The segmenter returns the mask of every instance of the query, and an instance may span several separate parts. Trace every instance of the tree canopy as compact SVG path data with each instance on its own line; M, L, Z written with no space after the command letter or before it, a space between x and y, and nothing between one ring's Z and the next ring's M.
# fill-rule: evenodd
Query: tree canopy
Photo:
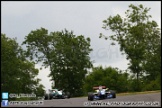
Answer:
M161 60L160 62L161 56L161 33L160 29L157 24L154 20L150 21L151 15L148 15L150 8L146 8L141 4L137 6L136 6L132 4L130 6L129 4L129 9L125 12L125 16L123 19L118 13L117 15L112 17L113 16L108 17L107 19L103 21L103 29L108 30L110 30L115 33L115 34L108 36L108 37L101 34L100 33L100 38L103 37L117 42L120 46L120 50L124 52L126 54L127 58L130 62L130 64L129 69L130 69L132 73L136 74L137 83L136 84L136 89L138 92L141 88L138 86L140 82L139 81L142 77L147 76L148 79L149 77L149 80L154 80L160 75L161 77Z
M52 32L48 34L48 29L47 31L45 28L41 28L30 32L26 37L24 42L22 43L27 45L27 53L31 59L31 60L35 60L36 63L41 62L43 62L43 66L49 66L51 71L49 75L50 78L51 76L51 80L55 82L55 87L69 91L72 95L77 96L75 95L80 95L82 91L82 87L84 79L88 69L92 67L92 64L90 60L89 54L92 50L90 47L90 38L85 38L84 36L80 35L78 36L74 35L72 31L70 32L67 30L62 31Z
M98 86L100 85L105 86L112 90L115 90L117 92L124 92L128 91L129 87L128 89L128 80L127 82L129 75L129 74L125 72L123 73L115 68L109 67L104 68L101 66L97 67L94 67L92 70L92 71L86 78L84 86L84 90L87 92L91 92L93 88L93 87Z
M35 69L34 63L28 61L25 56L25 52L18 44L15 39L8 38L5 34L1 34L1 87L3 92L16 93L34 93L36 94L35 90L37 90L39 86L40 91L45 91L43 90L44 86L42 85L40 88L39 85L40 79L35 77L38 75L39 71L38 69ZM42 96L43 94L39 92L37 94L41 95Z

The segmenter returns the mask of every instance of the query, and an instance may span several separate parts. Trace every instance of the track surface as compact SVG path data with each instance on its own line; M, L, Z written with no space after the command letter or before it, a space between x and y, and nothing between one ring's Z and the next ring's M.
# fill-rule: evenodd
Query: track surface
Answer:
M97 100L92 101L88 101L87 98L87 97L78 98L62 99L45 100L43 100L43 105L32 105L34 107L98 107L102 106L109 107L127 107L131 107L133 103L134 104L137 104L132 107L140 106L153 107L160 107L161 105L161 92L159 93L144 94L132 95L122 96L118 96L114 99ZM9 107L20 107L17 105L9 105ZM21 107L31 107L31 105L24 105L22 106L21 104ZM122 105L125 104L125 106ZM139 105L138 103L139 101Z

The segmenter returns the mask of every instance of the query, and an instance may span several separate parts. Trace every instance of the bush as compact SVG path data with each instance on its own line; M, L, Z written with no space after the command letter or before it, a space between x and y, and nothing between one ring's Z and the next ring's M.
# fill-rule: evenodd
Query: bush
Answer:
M153 81L149 81L151 82L143 87L143 91L148 91L157 90L161 90L161 86L158 82L157 84L157 80Z

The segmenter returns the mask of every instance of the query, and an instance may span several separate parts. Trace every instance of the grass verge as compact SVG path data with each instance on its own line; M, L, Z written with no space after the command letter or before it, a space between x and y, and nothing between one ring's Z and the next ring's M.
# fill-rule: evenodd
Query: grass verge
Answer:
M157 90L155 91L150 91L138 92L132 92L122 93L118 93L115 95L120 96L131 95L144 94L157 93L161 92L161 90Z

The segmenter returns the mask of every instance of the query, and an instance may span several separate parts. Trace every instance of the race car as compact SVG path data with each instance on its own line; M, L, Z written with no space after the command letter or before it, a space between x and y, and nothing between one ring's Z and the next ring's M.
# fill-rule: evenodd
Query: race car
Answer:
M110 90L107 88L105 87L107 86L101 86L97 87L93 87L93 89L96 91L94 92L89 92L88 95L88 100L92 101L93 100L99 100L97 99L101 100L99 99L105 99L116 98L116 92L112 90Z
M70 93L68 92L64 93L66 92L63 92L63 90L55 89L50 89L45 93L44 98L46 100L50 99L48 100L55 99L61 99L70 98Z

